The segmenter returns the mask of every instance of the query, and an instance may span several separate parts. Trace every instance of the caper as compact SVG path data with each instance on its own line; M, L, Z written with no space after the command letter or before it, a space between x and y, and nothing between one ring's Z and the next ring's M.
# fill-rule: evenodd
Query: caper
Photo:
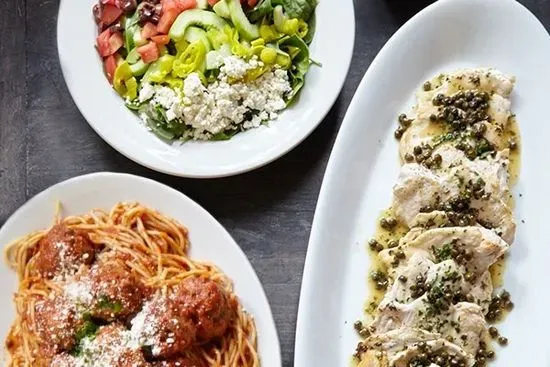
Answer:
M413 149L413 151L414 155L418 155L417 156L421 154L422 152L422 148L419 146L415 146Z
M394 240L390 240L388 243L388 248L394 248L398 246L398 241Z
M518 149L517 148L517 143L515 139L511 138L512 139L509 139L508 143L508 147L512 150Z
M370 337L370 333L368 329L366 328L361 328L359 331L359 335L364 338L368 337L369 335Z
M374 239L369 240L368 244L370 249L373 251L376 251L379 247L379 243L376 239L372 238Z
M433 122L437 121L438 119L438 118L435 114L431 114L429 117L430 121Z
M423 90L426 91L430 91L432 87L431 83L428 81L426 81L423 85Z
M394 137L397 139L401 139L402 135L403 137L404 130L400 127L396 129L394 133Z
M497 327L491 326L488 330L490 336L494 339L498 338L499 334Z
M399 281L403 283L406 283L408 279L406 276L402 275L401 274L398 278Z
M414 161L414 156L412 154L408 153L406 153L404 157L406 162L408 162L409 163Z
M363 327L363 323L359 320L358 320L354 322L354 329L358 331L362 329Z
M502 336L498 337L498 343L502 346L504 346L508 344L508 339L505 337Z

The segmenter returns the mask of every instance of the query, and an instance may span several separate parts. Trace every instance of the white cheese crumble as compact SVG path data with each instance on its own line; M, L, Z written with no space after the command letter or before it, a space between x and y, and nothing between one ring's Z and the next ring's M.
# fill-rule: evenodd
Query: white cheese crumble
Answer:
M251 81L244 80L249 71L265 65L255 57L248 61L235 56L226 56L223 60L218 79L204 87L198 73L191 73L184 81L183 91L172 89L168 87L146 83L142 83L138 98L141 103L149 102L154 107L160 106L164 108L167 121L178 121L192 128L186 132L186 138L201 140L206 140L219 133L229 130L235 130L248 129L260 126L263 122L276 119L279 112L286 107L285 96L291 89L287 72L277 68L268 71L258 78ZM144 112L139 115L146 124L149 118Z

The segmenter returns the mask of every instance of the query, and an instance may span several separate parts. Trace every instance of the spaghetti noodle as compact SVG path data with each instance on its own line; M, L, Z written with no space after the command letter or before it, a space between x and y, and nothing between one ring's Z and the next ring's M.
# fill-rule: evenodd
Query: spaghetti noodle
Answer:
M64 268L53 278L37 273L38 263L37 256L40 241L45 239L51 229L33 232L9 244L6 249L6 261L19 277L19 286L14 298L17 311L17 317L6 340L6 345L11 358L9 366L53 366L52 358L61 351L74 356L77 345L63 349L63 344L48 345L58 340L45 340L38 335L40 325L35 314L44 301L62 295L68 285L82 274L92 273L94 268L104 263L122 264L144 287L151 290L150 294L164 294L190 278L199 278L214 282L227 297L228 304L234 305L234 315L222 336L207 341L197 339L178 356L197 362L196 366L259 367L259 360L256 349L256 329L252 317L242 309L236 296L233 292L231 280L213 264L194 261L188 257L189 242L187 229L175 220L136 203L119 203L108 212L96 209L84 215L63 218L57 213L55 224L87 235L95 250L95 262L87 264L68 260L69 269ZM144 362L146 366L170 366L166 362L160 363L154 357L153 362ZM81 256L88 260L88 252ZM97 366L94 360L88 366ZM52 307L60 305L57 301Z

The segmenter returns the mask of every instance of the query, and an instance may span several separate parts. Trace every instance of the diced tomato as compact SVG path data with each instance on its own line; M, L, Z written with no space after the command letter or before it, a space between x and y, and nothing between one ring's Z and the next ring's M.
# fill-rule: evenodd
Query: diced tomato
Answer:
M168 34L169 30L179 14L179 11L175 9L171 10L167 10L163 12L159 21L157 27L158 32L162 34Z
M118 51L122 47L124 43L122 36L119 32L114 33L109 30L111 29L107 29L98 36L96 41L99 54L103 57L107 56L112 55Z
M122 10L113 5L112 5L106 4L108 5L104 5L102 10L101 17L101 22L104 26L108 26L114 23L122 14Z
M252 8L252 7L256 6L257 2L259 1L257 0L248 0L247 2L248 6Z
M111 55L115 53L124 45L124 41L122 36L120 32L115 32L117 33L112 33L109 39L109 46L110 50L109 51L109 55Z
M103 57L110 55L109 50L110 50L109 43L109 39L111 35L111 32L108 28L98 35L96 41L99 54Z
M182 12L186 10L196 8L197 4L197 1L195 0L174 0L174 1L176 4L179 11Z
M144 63L150 63L155 61L158 59L160 55L158 47L156 43L151 41L147 44L139 47L138 46L137 51L140 55Z
M156 25L150 22L147 22L143 27L142 31L141 32L142 37L146 39L149 39L154 36L158 34L157 27Z
M175 0L163 0L161 1L162 9L162 13L164 13L170 11L178 11L179 13L179 8Z
M116 5L117 0L102 0L100 1L101 3L102 4Z
M167 45L170 41L170 37L167 35L158 35L151 37L152 41L156 43L158 46L162 46Z
M117 67L117 63L116 56L114 55L109 55L104 61L104 68L107 78L112 85L112 83L115 71Z
M208 4L211 6L213 6L218 2L220 1L218 0L208 0Z

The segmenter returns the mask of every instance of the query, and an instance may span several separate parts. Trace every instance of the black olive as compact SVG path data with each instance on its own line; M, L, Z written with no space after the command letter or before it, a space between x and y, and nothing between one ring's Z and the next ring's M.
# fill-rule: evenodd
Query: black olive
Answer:
M93 13L96 24L98 24L101 22L102 14L102 10L100 5L99 4L95 4L93 7Z
M123 28L121 24L119 23L115 23L109 27L109 29L111 33L115 33L122 32L123 30Z
M121 9L125 14L129 14L134 12L136 10L137 6L137 0L123 0L121 4Z

